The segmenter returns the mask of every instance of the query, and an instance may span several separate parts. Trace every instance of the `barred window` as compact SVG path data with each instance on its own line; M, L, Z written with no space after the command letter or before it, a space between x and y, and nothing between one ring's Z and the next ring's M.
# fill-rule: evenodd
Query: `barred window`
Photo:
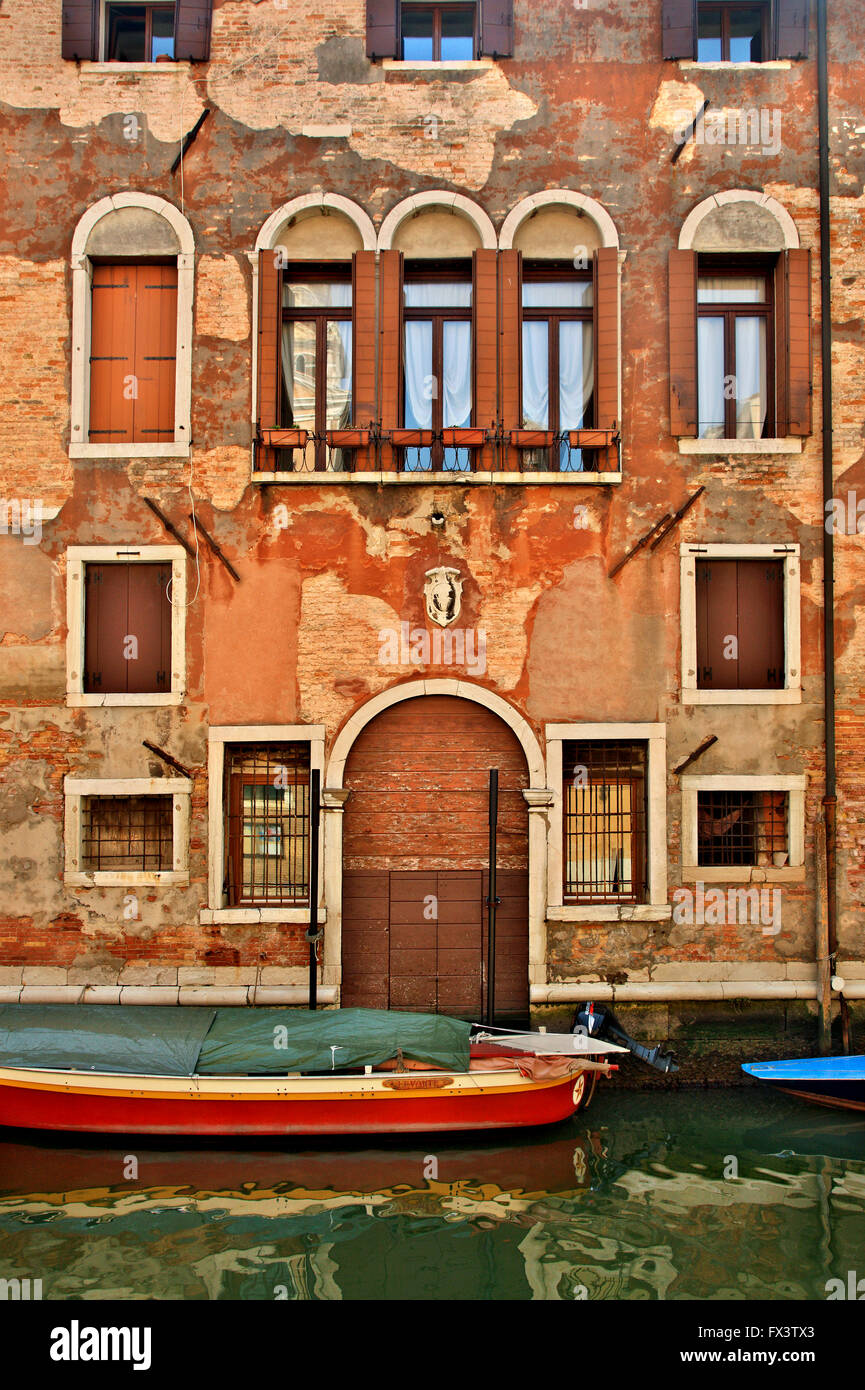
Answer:
M82 798L82 826L81 833L82 867L85 872L114 871L173 871L173 799L171 794L133 797L111 796L95 796Z
M564 899L579 902L643 902L647 893L646 781L647 751L644 743L590 740L564 743Z
M769 866L782 867L787 864L789 853L788 820L788 793L775 791L699 791L697 800L698 866Z
M309 808L309 744L284 744L269 743L262 745L238 745L227 748L226 769L226 790L228 831L227 896L229 905L274 905L304 902L308 895Z

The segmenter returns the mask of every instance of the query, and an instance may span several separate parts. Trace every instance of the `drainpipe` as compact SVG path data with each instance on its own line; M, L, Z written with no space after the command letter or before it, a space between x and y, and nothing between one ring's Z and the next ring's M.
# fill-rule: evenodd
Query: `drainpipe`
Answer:
M828 957L835 970L837 953L836 812L837 803L836 758L834 593L834 536L832 528L824 523L833 510L827 505L834 495L833 461L832 336L830 214L827 19L827 0L817 0L818 50L818 94L821 316L823 531L823 587L825 748L825 795L823 800L826 853L826 912L825 940L818 941L817 960ZM849 1021L846 999L840 1001L842 1028L845 1050L849 1052ZM829 1019L820 1018L821 1050L828 1050ZM822 913L818 911L818 935L823 936Z

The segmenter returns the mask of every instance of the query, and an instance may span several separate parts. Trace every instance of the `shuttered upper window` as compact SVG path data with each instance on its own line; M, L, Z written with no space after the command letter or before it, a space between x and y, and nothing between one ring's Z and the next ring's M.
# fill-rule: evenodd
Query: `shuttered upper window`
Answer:
M188 61L207 61L210 55L212 0L178 0L174 3L138 3L134 0L62 0L62 57L67 60L142 63L171 60Z
M758 63L774 59L795 59L808 57L810 0L776 0L770 5L767 0L696 0L663 0L662 21L664 59L696 59L702 62Z
M774 393L769 392L770 367L773 361L773 325L771 279L763 270L742 265L732 270L725 266L714 267L701 259L698 265L697 295L698 329L698 376L699 438L757 439L774 435Z
M170 594L172 567L170 563L134 563L89 564L85 565L85 653L84 692L89 694L164 692L171 690L171 636L172 608Z
M522 429L548 431L557 436L552 459L543 465L564 471L583 471L582 449L572 449L564 436L569 431L590 427L594 422L594 359L593 280L591 272L575 272L573 266L525 262L522 270Z
M370 59L396 59L408 62L425 62L470 61L476 57L509 58L513 53L513 0L483 0L468 4L466 0L442 0L437 4L425 0L367 0L366 47Z
M148 263L95 264L93 268L91 326L89 442L109 444L140 443L166 443L174 440L178 273L176 265Z

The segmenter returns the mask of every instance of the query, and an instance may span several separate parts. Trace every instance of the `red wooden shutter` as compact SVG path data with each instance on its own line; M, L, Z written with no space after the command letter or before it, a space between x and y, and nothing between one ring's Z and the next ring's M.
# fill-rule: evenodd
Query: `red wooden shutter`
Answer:
M367 56L372 59L393 58L399 58L398 10L398 0L367 0L366 15L366 48Z
M602 248L594 253L593 267L594 287L594 424L598 429L612 429L618 424L619 368L620 345L619 333L618 254L616 248Z
M494 430L498 413L497 310L497 253L495 249L480 249L475 251L473 258L473 341L474 401L473 424L487 430ZM493 447L486 445L477 457L478 467L492 468Z
M281 323L281 272L278 266L278 250L268 249L259 252L257 359L257 432L279 427L279 386ZM256 468L260 471L274 471L276 463L276 450L259 446L256 452Z
M87 564L85 568L85 656L84 691L90 693L154 693L171 690L171 627L172 611L168 587L172 572L171 564L110 563L103 565Z
M734 689L738 687L738 655L725 655L725 651L734 654L739 638L737 600L737 562L733 560L708 560L698 559L696 563L696 584L697 686L702 689Z
M62 36L61 45L62 59L95 61L98 56L98 36L97 19L99 7L98 0L63 0L62 9Z
M174 438L177 323L177 265L146 264L128 268L135 272L136 288L134 382L136 394L133 400L133 440L144 442L171 442Z
M521 403L522 315L521 294L522 256L520 251L511 249L500 252L499 259L498 290L499 300L498 324L499 344L499 384L500 418L506 437L510 431L522 428ZM516 468L519 463L519 453L508 446L507 460Z
M669 314L671 434L675 436L696 436L698 415L697 392L697 311L696 288L697 274L696 253L689 250L672 250L669 256Z
M780 559L737 560L737 594L739 647L738 684L741 689L783 688L785 683L784 612L784 565Z
M129 264L101 264L93 266L91 324L89 437L90 442L112 444L132 442L134 438L135 342L137 266Z
M786 328L785 361L778 364L786 376L787 434L794 436L806 436L812 433L811 291L810 250L794 249L784 252L786 288Z
M374 251L359 251L353 255L353 387L354 395L352 424L360 428L366 428L376 420L376 347L375 338L376 316L376 257Z
M810 6L810 0L775 0L775 57L795 59L808 57Z
M175 58L179 61L208 61L210 56L211 18L212 0L176 0L175 21Z
M696 57L696 0L663 0L662 20L663 52L663 59L692 59Z
M480 51L481 56L497 58L513 56L513 0L481 0Z
M380 379L379 398L383 428L385 432L399 427L401 420L401 401L403 337L403 253L393 250L385 250L379 256L379 365ZM383 450L382 467L398 469L399 457L388 444Z

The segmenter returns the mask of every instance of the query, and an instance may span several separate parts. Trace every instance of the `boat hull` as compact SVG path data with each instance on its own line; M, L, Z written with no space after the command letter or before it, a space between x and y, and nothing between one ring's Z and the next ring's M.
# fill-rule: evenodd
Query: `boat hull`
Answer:
M847 1057L839 1058L794 1059L776 1062L743 1064L743 1070L751 1076L786 1094L819 1105L865 1112L865 1057Z
M211 1136L350 1135L439 1132L516 1128L557 1123L574 1114L582 1098L576 1075L534 1082L515 1070L492 1073L377 1075L359 1077L205 1078L132 1077L104 1074L12 1069L0 1069L0 1126L82 1133ZM596 1075L586 1074L583 1087L593 1089Z

